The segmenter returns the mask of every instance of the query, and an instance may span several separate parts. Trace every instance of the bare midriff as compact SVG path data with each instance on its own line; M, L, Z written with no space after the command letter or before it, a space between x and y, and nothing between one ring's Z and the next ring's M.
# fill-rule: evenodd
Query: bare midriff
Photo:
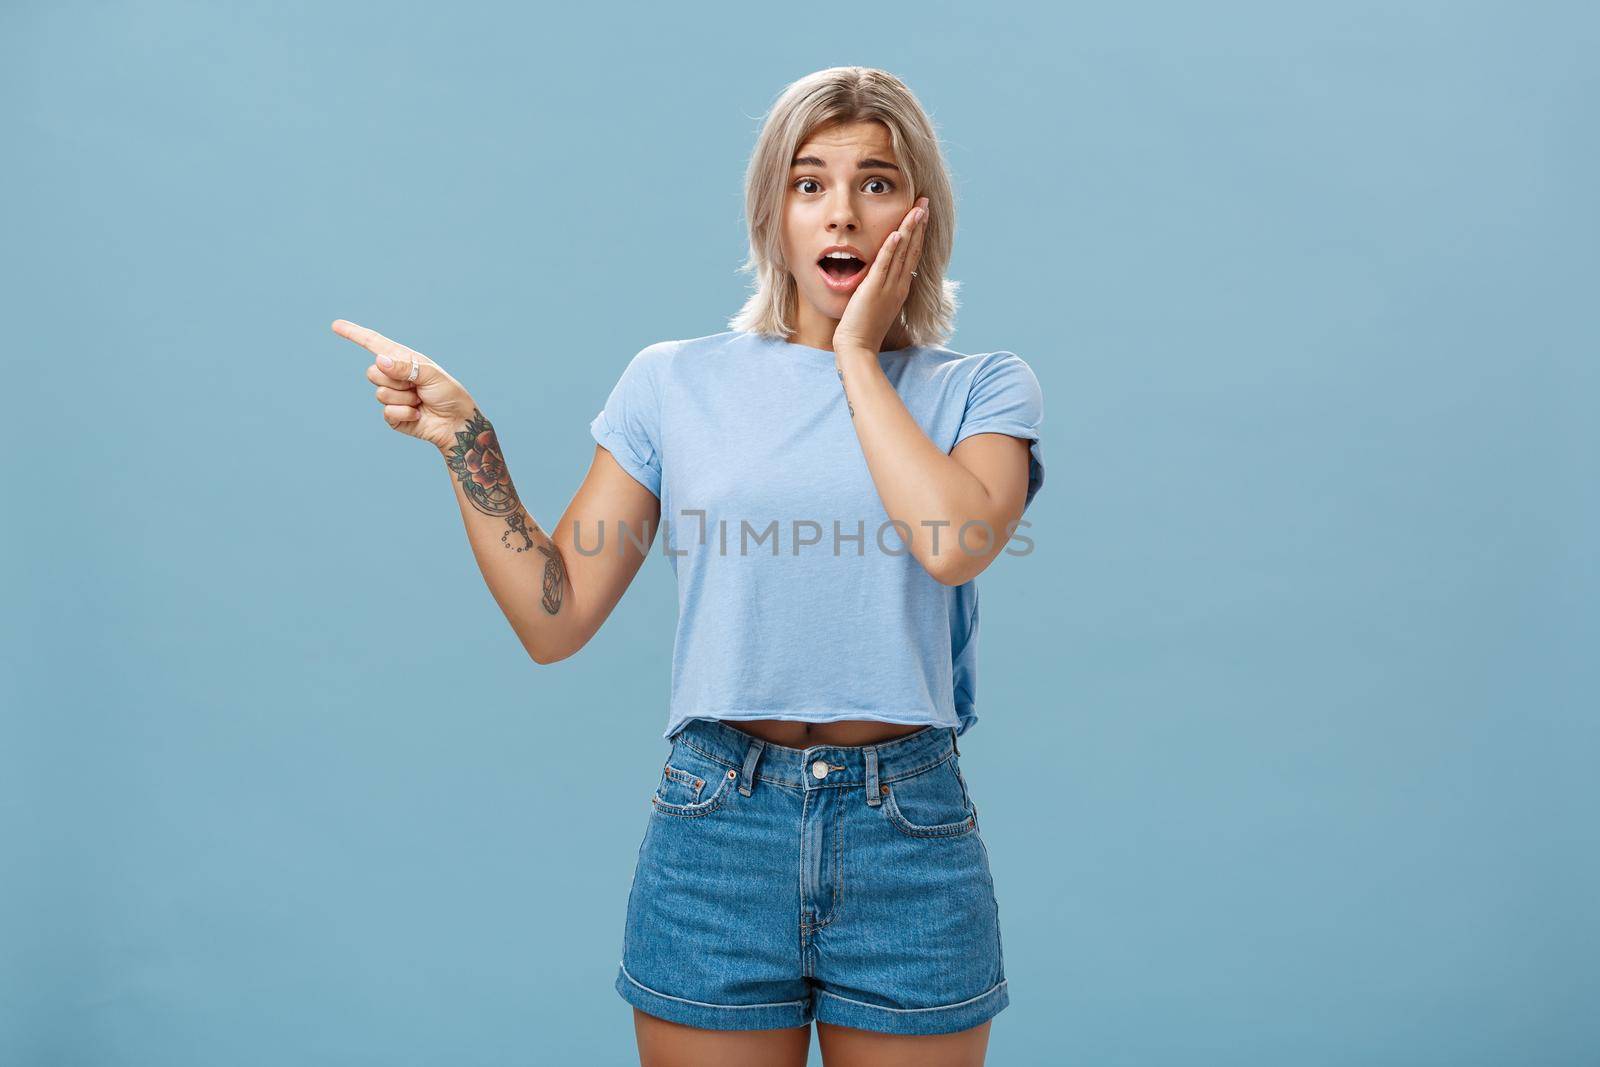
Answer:
M925 729L923 725L903 725L874 720L849 720L824 723L810 723L798 721L770 719L751 720L724 720L725 724L777 745L802 749L817 745L857 746L881 743Z

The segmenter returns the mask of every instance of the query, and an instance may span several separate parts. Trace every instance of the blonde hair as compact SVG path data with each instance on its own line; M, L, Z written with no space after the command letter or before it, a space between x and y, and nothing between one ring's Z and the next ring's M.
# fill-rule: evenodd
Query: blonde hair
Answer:
M824 127L856 121L878 121L888 129L897 162L911 186L912 199L927 196L929 212L921 257L899 320L909 345L944 344L953 332L959 282L943 278L951 253L955 222L954 200L949 175L932 122L910 89L895 75L875 68L848 66L820 70L794 81L783 90L766 117L746 171L745 194L750 256L738 270L755 275L754 290L728 326L786 340L795 328L798 288L783 259L782 230L792 160L801 143Z

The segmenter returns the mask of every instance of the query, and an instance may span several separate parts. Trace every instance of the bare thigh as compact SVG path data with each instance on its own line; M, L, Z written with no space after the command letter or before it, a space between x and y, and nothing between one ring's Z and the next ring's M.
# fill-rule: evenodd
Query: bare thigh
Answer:
M697 1028L659 1018L635 1008L633 1012L641 1067L806 1067L812 1029L808 1026L781 1029L729 1031Z
M825 1023L817 1021L819 1045L826 1067L972 1067L983 1067L992 1020L964 1031L934 1035L894 1035Z

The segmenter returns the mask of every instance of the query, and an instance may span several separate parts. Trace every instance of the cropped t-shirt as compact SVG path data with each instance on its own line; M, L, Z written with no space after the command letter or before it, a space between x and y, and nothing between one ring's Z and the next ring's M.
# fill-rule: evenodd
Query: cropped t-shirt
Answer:
M593 438L660 501L660 540L652 549L667 556L676 574L679 607L673 653L667 740L690 719L784 719L819 723L851 719L946 726L963 734L976 720L978 609L976 578L954 587L937 581L908 550L881 503L854 426L834 353L743 330L653 344L634 355L590 426ZM1030 365L1009 350L967 355L934 345L880 352L879 365L920 428L945 453L974 433L1001 433L1031 441L1027 509L1042 484L1042 391ZM610 521L583 536L585 550L617 551L618 537L639 543L647 531L624 531ZM1025 553L1031 541L1020 524L1000 556ZM963 542L975 553L984 547L985 530L973 526ZM958 531L938 527L940 551L948 551Z

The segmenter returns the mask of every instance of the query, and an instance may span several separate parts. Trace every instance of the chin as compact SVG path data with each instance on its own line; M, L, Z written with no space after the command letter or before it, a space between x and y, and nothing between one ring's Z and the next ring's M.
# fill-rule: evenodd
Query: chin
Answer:
M819 298L804 297L816 312L823 316L836 322L842 318L848 305L848 297L842 297L837 294L828 293Z

